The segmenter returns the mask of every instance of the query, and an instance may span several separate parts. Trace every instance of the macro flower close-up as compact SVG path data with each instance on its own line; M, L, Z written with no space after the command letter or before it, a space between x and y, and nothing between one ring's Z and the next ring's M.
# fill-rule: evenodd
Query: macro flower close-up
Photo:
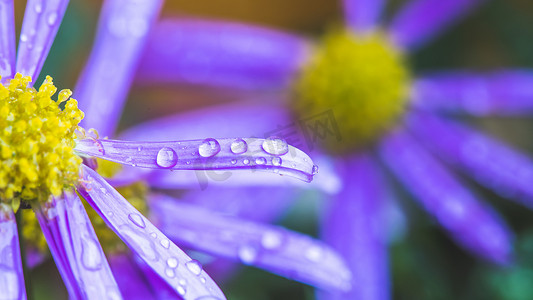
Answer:
M345 0L343 4L344 25L333 25L323 38L312 40L297 35L249 24L184 16L164 18L155 26L136 74L136 82L145 85L181 85L213 89L212 106L183 114L216 132L251 132L242 123L242 119L267 125L255 128L255 136L274 133L312 154L314 160L330 162L341 181L339 189L327 189L320 237L344 256L352 273L352 289L348 292L318 292L320 299L390 299L392 294L389 271L391 264L388 255L388 231L399 225L387 215L393 196L391 181L400 183L400 195L407 191L455 243L494 268L504 268L513 264L514 235L507 222L479 190L478 184L502 197L531 208L532 191L529 182L533 172L533 161L514 147L471 127L473 117L519 117L531 113L533 73L524 67L492 68L490 72L470 71L455 65L442 71L420 71L411 66L410 59L439 35L491 1L447 1L419 0L403 1L389 18L383 18L387 1ZM139 125L125 132L125 136L155 137L157 128L167 128L169 132L179 131L185 124L171 123L176 117L169 116L164 120ZM243 93L242 99L228 104L216 100L231 90Z
M17 51L15 39L15 1L0 1L0 112L1 116L0 151L2 159L0 176L0 299L22 299L40 297L31 290L30 269L44 263L48 248L71 299L225 299L223 292L207 274L198 260L192 259L175 244L174 240L182 241L195 232L225 232L226 243L220 245L220 236L196 240L197 246L185 246L231 257L243 252L239 244L261 242L266 250L258 266L283 274L294 273L291 278L333 289L349 289L350 274L340 256L324 243L301 234L278 227L215 214L196 205L182 203L160 192L145 196L148 188L143 180L149 171L132 172L125 167L186 172L212 170L254 170L269 173L287 180L311 181L318 168L307 154L277 137L258 138L242 136L209 137L181 140L164 139L156 142L116 140L107 138L114 130L136 66L151 27L157 19L163 2L110 0L103 4L94 46L74 93L67 89L60 90L56 99L51 99L58 90L49 75L38 88L31 79L38 78L70 1L30 1L26 5ZM190 226L189 232L174 230L170 225L160 231L156 225L170 212L170 222ZM142 214L151 209L163 211L154 224ZM310 252L307 258L300 257L301 250ZM118 171L131 176L113 177ZM79 99L81 110L72 95ZM318 251L320 262L313 256ZM111 177L108 182L101 175Z

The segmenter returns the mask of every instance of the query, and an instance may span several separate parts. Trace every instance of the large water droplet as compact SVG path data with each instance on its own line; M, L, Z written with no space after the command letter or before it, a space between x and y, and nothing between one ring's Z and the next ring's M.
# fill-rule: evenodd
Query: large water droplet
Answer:
M137 213L130 213L128 216L128 218L132 223L141 228L145 228L146 226L142 216Z
M205 157L211 157L219 153L221 149L220 145L218 141L212 138L207 138L209 139L205 139L199 147L199 152L200 156Z
M238 253L238 255L241 261L246 264L250 264L254 263L257 257L258 253L257 249L255 247L246 245L248 246L243 246L239 248Z
M246 152L248 148L248 146L246 142L242 139L236 139L236 140L232 142L230 148L232 153L237 154L241 154Z
M273 157L272 160L272 164L275 166L280 166L282 163L282 159L279 157Z
M265 139L262 145L263 150L268 153L274 155L278 156L286 154L289 150L289 146L288 145L283 139L276 137L270 137L266 139Z
M177 259L173 257L167 259L167 265L171 268L176 268L178 265L179 264Z
M102 263L103 259L97 242L93 239L88 237L81 238L81 256L82 264L86 269L95 271L100 269L102 267Z
M262 165L266 164L266 159L263 157L259 157L255 159L255 163L258 165Z
M157 153L156 162L157 165L163 168L170 168L174 167L177 163L178 159L178 156L176 152L172 149L168 147L164 147Z
M199 261L192 259L194 260L189 261L185 264L188 270L193 274L197 276L201 274L202 270L202 266Z
M266 249L274 249L280 247L282 243L282 234L275 231L268 231L263 234L261 241L262 246Z
M170 241L167 239L162 239L160 242L161 246L165 248L165 249L169 249L170 245Z

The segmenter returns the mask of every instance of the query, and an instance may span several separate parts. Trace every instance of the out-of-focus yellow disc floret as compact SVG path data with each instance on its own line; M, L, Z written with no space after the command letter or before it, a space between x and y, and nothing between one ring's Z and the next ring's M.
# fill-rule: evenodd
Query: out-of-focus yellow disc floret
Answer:
M84 116L83 112L79 110L75 99L68 100L72 92L66 89L59 92L57 102L50 98L58 91L48 75L38 91L30 85L31 78L16 74L15 78L10 80L7 84L0 84L0 202L10 204L14 210L18 209L21 200L30 203L47 201L51 195L59 196L64 188L74 185L78 179L78 169L83 160L73 153L75 132ZM66 101L64 109L60 109L60 104Z
M342 141L337 143L327 143L322 146L334 153L347 153L367 145L377 139L399 119L405 110L410 86L410 75L401 52L390 43L385 35L379 32L357 36L347 30L338 30L326 36L322 43L317 49L315 54L304 69L294 88L295 92L293 104L293 108L297 116L304 119L332 109L335 121L339 129Z

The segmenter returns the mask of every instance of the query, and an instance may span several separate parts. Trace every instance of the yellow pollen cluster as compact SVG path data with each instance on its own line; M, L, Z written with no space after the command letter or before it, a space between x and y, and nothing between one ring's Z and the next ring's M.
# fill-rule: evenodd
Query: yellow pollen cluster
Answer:
M340 154L354 151L373 142L378 138L388 129L392 127L405 111L410 87L410 74L406 67L402 53L391 44L384 35L378 32L361 36L356 36L347 31L336 31L326 36L323 42L301 74L294 87L294 100L292 104L297 117L304 119L329 111L333 112L333 119L329 122L335 122L339 131L340 142L328 140L323 145L326 149L335 154Z
M59 92L57 102L50 98L58 91L48 75L38 91L29 85L31 78L16 74L15 78L10 80L6 85L0 84L0 202L10 204L14 210L18 209L21 200L30 203L47 201L51 195L59 196L64 188L76 184L78 177L78 169L83 160L73 153L75 132L84 115L82 111L78 109L76 100L72 99L68 100L71 94L71 90L63 90ZM63 111L59 105L66 101Z

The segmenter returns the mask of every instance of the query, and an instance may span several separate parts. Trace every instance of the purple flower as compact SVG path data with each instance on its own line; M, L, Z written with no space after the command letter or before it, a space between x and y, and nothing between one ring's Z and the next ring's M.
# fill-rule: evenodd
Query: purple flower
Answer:
M100 175L94 170L96 157L136 167L171 170L208 170L251 169L279 173L311 182L316 167L305 153L276 138L230 138L190 140L167 142L135 142L101 139L91 131L87 132L78 126L84 115L78 108L70 90L60 90L57 101L51 99L57 90L49 76L37 91L31 84L31 78L38 77L68 4L66 0L45 1L28 0L17 54L15 50L15 34L13 1L0 1L0 77L0 116L0 156L2 160L0 171L0 285L3 297L10 299L26 299L15 214L22 207L31 207L35 213L47 243L71 298L76 299L120 299L134 291L137 298L154 297L153 291L168 293L168 297L190 299L225 299L223 293L202 268L199 262L190 258L124 198ZM93 125L106 133L115 126L120 106L114 105L125 99L139 55L148 33L159 12L161 1L140 1L110 0L104 5L95 49L79 86L81 103L86 107L97 100L100 106L98 110L88 112L86 123L97 122ZM137 280L119 288L122 278L116 281L85 209L78 195L82 196L127 246L143 270L143 274L126 274ZM295 233L267 227L257 227L252 223L220 217L216 222L246 225L249 239L256 238L269 229L276 234L284 232L289 244L315 246L317 242ZM120 276L135 266L123 263L124 257L113 257L111 261L117 270L122 269ZM183 212L208 218L212 215L194 207L176 206ZM344 265L335 253L326 247L333 264ZM233 146L236 142L248 148L236 154ZM150 291L140 283L147 280L157 287ZM282 265L275 256L273 265ZM64 101L65 109L58 107ZM166 200L157 200L162 205Z
M533 163L531 159L502 143L450 118L451 113L481 116L494 114L513 115L531 112L533 93L533 74L527 70L506 70L487 75L461 70L413 76L404 62L405 55L419 48L458 18L474 8L480 1L463 1L414 0L407 3L390 21L379 28L380 17L385 1L344 0L347 30L338 30L328 36L317 46L299 37L266 29L233 23L180 19L168 19L156 25L138 69L137 82L145 84L155 82L204 84L262 92L254 102L219 106L184 115L207 129L222 132L243 132L260 135L274 131L291 131L285 135L303 143L311 151L317 149L316 141L325 140L316 153L330 153L342 180L341 191L332 197L323 228L323 238L348 259L352 275L352 291L348 294L323 294L324 298L341 299L389 299L384 209L387 186L381 175L379 160L402 183L458 244L474 254L495 263L504 264L510 262L513 237L501 217L477 195L466 187L440 160L445 161L503 196L531 206L533 193L528 183L533 173ZM177 116L166 121L143 124L126 132L125 137L149 137L162 128L175 132L184 131L189 122L176 123ZM241 126L243 119L257 125L253 129Z

